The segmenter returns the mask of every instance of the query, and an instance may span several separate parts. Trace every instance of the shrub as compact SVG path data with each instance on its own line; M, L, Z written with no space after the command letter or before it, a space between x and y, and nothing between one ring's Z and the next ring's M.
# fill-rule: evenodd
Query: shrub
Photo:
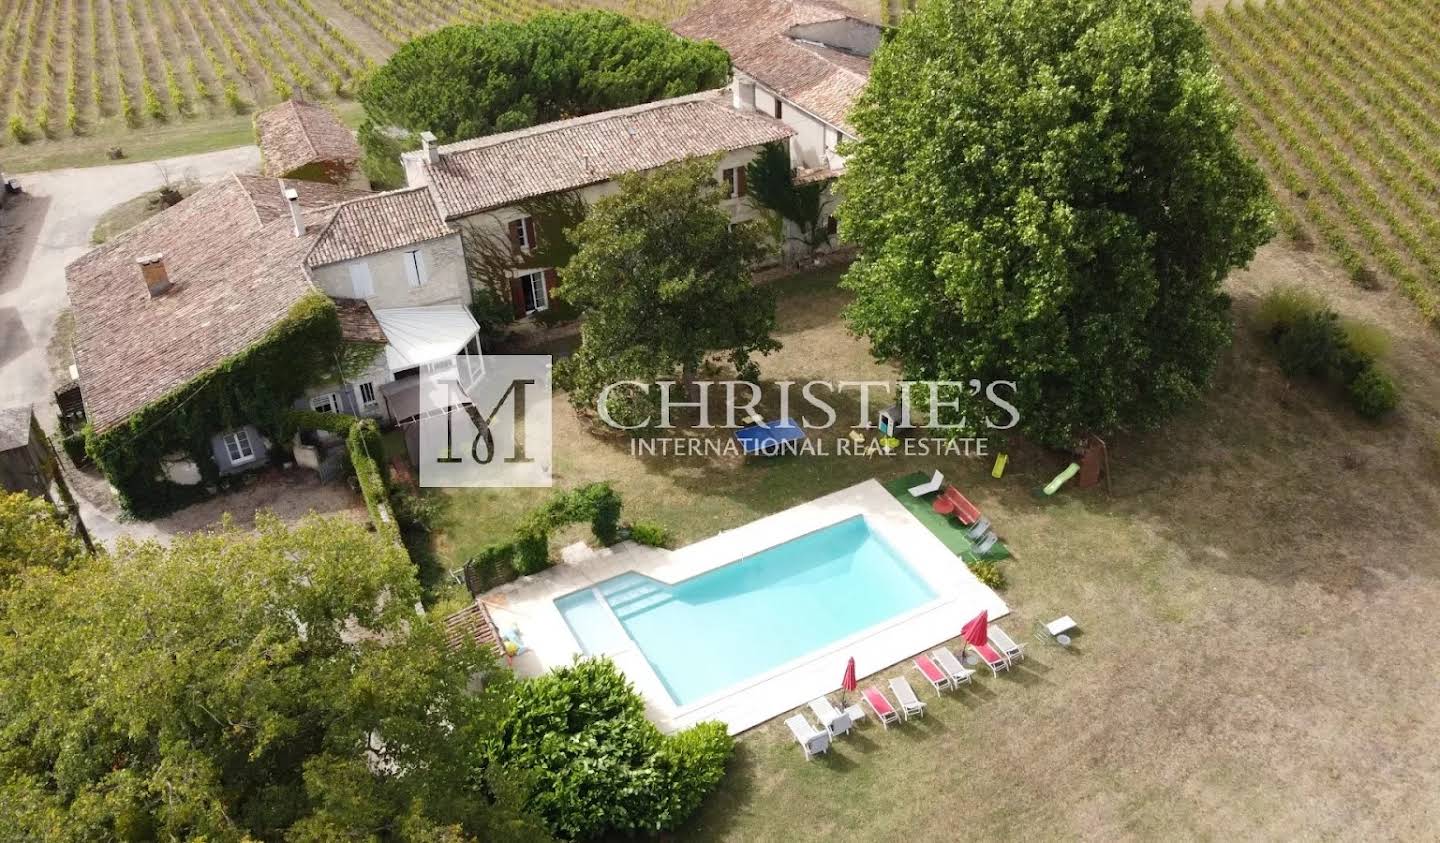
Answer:
M1391 379L1371 365L1366 368L1348 383L1347 392L1352 407L1363 416L1373 419L1379 418L1394 410L1398 403L1398 390Z
M1327 307L1325 300L1319 296L1292 285L1282 285L1271 289L1265 296L1261 303L1258 316L1262 330L1271 336L1276 337L1293 326L1303 318L1325 311Z
M531 575L549 567L549 533L548 526L537 522L533 514L517 531L513 546L514 551L513 564L517 573L522 576Z
M581 488L574 493L580 500L587 511L593 535L604 545L611 545L619 540L619 522L622 505L620 497L608 483L594 483Z
M489 753L505 780L521 783L522 798L556 836L566 839L591 839L604 836L652 834L672 829L683 823L721 778L733 744L720 723L701 724L667 738L645 718L643 700L609 659L583 660L520 684Z
M323 430L342 436L348 436L352 428L359 419L355 416L344 413L328 413L311 410L296 410L288 412L285 419L285 434L287 438L300 430Z
M653 547L670 547L672 540L670 533L664 526L647 522L641 522L632 525L629 530L630 538L640 544Z
M15 141L21 144L27 143L33 138L30 130L21 116L17 115L11 115L8 121L8 132Z
M993 589L1003 589L1007 583L1003 572L995 562L981 559L967 561L967 567L982 583Z
M1320 311L1303 315L1280 336L1278 347L1279 360L1282 370L1291 377L1302 375L1324 376L1338 370L1344 345L1344 337L1334 313L1329 311Z
M1391 342L1389 334L1381 328L1361 320L1349 319L1341 319L1341 328L1345 342L1349 349L1368 361L1383 359L1390 352Z

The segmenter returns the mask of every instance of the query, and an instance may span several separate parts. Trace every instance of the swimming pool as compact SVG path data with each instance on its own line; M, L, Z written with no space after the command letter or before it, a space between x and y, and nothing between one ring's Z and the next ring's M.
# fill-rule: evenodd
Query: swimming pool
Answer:
M626 573L554 601L582 649L592 656L638 647L677 705L684 706L935 600L936 593L861 516L856 516L672 585L635 573Z

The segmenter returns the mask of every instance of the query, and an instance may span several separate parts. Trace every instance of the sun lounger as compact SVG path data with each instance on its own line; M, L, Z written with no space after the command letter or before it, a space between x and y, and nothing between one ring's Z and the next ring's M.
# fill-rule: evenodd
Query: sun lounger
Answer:
M790 730L804 752L806 760L811 760L815 755L829 751L831 740L831 736L829 732L814 727L803 714L796 714L785 721Z
M983 557L994 547L998 540L998 538L995 533L991 532L975 546L973 551L977 557Z
M1010 663L1006 658L987 643L983 645L968 644L969 648L974 651L991 670L993 676L998 676L999 671L1010 669Z
M852 727L852 718L846 713L836 709L827 697L821 697L809 703L809 707L816 716L822 726L834 737L847 733Z
M992 524L988 518L982 517L978 523L967 532L967 537L973 540L978 539L989 532Z
M968 526L976 524L981 520L982 516L978 508L972 503L953 485L948 485L942 495L949 503L951 511L960 521L964 525Z
M952 685L956 685L970 681L975 671L965 667L958 657L951 650L942 647L933 651L931 655L940 666L950 677L952 681Z
M938 696L945 688L953 688L953 681L951 677L931 660L929 656L922 654L914 657L914 663L921 674L932 685Z
M889 686L899 701L906 720L913 716L923 716L925 711L925 704L919 699L914 690L905 677L901 676L889 680Z
M992 643L1003 653L1005 657L1012 665L1016 662L1024 659L1024 645L1016 643L1001 627L991 623L988 629L988 636Z
M941 471L935 470L931 478L928 482L909 488L908 493L914 497L919 498L939 491L943 483L943 475Z
M872 687L867 687L861 691L862 697L871 710L887 729L891 722L900 723L900 715L880 691Z

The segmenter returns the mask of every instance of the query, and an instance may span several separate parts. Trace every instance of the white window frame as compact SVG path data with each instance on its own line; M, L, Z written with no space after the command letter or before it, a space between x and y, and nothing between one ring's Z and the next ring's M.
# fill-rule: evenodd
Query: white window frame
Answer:
M526 316L549 309L548 291L546 287L546 275L545 270L536 270L519 275L523 284L527 285L531 294L531 300L537 305L532 309L526 308Z
M359 299L365 299L375 295L373 280L368 263L362 261L349 265L349 272L352 288L352 297Z
M222 442L231 466L236 466L245 464L255 461L257 457L247 429L242 428L222 434Z
M367 381L355 384L354 388L356 401L362 412L378 410L380 405L378 387L373 381ZM370 400L365 400L364 391L368 386L371 396Z
M426 282L426 267L423 252L419 249L413 249L404 251L402 257L409 286L413 288L422 287Z
M533 248L534 244L530 242L529 232L533 225L532 216L524 216L513 222L518 222L518 248L523 251L529 251Z
M341 405L338 393L327 393L310 398L310 406L313 411L320 412L324 412L337 413L341 412ZM330 409L320 409L320 403L328 404Z

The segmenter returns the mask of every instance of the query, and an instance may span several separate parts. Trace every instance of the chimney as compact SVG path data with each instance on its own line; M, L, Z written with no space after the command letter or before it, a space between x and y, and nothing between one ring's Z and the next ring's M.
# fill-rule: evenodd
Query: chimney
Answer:
M168 273L163 260L163 254L157 253L152 255L137 258L137 262L149 293L152 298L162 295L172 287L168 277Z
M439 164L439 151L436 137L432 132L426 131L420 134L423 149L426 155L428 161L432 166Z
M736 75L732 85L733 108L737 111L747 112L756 110L755 97L756 84L753 80Z
M299 203L299 196L298 191L294 188L285 188L284 195L287 201L292 219L295 237L300 237L304 235L305 231L305 227Z

